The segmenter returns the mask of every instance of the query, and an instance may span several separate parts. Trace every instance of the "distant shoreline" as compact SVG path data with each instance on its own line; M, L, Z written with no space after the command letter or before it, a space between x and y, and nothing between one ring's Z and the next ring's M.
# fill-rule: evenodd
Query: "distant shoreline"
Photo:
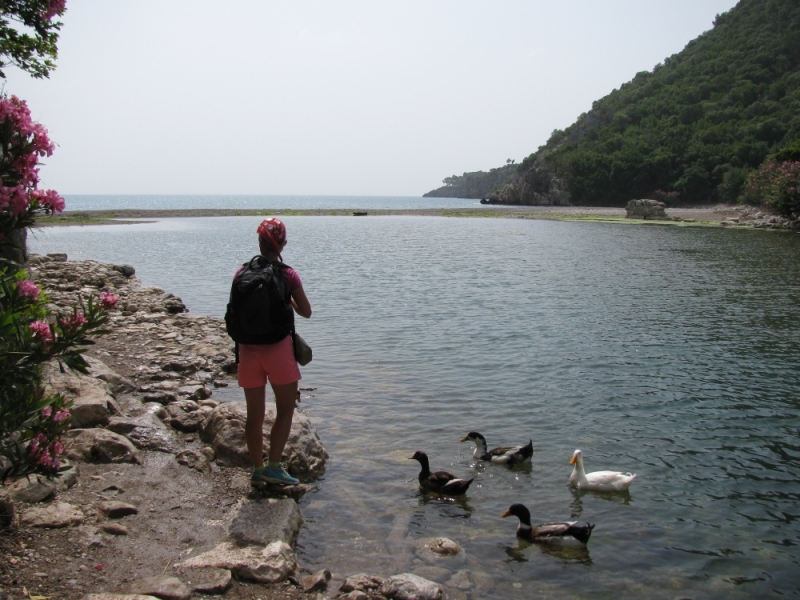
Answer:
M666 212L671 220L663 221L642 221L625 219L625 208L611 207L548 206L505 206L492 205L472 208L454 208L376 209L366 211L362 209L237 209L135 209L68 211L49 217L40 218L37 222L37 227L126 224L151 221L156 219L234 216L352 216L356 213L368 213L360 218L374 216L422 216L544 219L612 222L709 225L718 223L737 215L736 207L729 205L720 205L692 208L668 208Z

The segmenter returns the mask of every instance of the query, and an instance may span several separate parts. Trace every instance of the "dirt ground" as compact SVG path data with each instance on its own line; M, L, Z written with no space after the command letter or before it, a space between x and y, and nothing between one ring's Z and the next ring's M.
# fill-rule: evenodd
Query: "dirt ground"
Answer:
M190 587L192 571L180 572L173 566L192 553L212 548L225 539L233 506L251 494L262 493L251 491L248 473L242 468L215 466L210 476L178 464L172 454L143 452L144 464L79 464L79 482L68 490L57 494L57 500L79 506L87 516L82 526L59 529L40 529L17 525L0 533L0 600L37 599L79 599L92 592L125 593L131 581L161 575L175 575ZM130 358L127 348L143 340L105 336L89 352L121 375L132 376L137 366ZM271 585L235 582L225 597L233 598L273 600L307 597L291 582ZM113 535L97 529L109 521L98 514L96 507L102 500L118 500L137 506L139 513L112 521L127 529L127 535ZM179 433L187 448L200 448L201 444L196 434ZM123 405L139 398L124 397L117 400ZM236 389L219 388L232 393ZM205 597L196 593L193 598Z

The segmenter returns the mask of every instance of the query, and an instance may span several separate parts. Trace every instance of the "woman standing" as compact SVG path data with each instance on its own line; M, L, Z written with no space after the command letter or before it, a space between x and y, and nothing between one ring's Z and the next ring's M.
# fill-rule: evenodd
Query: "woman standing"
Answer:
M300 481L288 474L281 464L282 455L289 436L298 392L298 383L301 377L294 355L291 333L274 344L239 344L238 384L244 391L247 409L245 432L246 443L253 467L251 486L260 487L267 483L296 484ZM289 301L294 312L305 318L310 318L312 313L310 303L303 289L301 279L295 270L282 263L281 253L287 243L285 226L278 218L270 218L263 221L257 229L260 254L268 261L279 264L289 295ZM263 442L262 431L265 414L266 385L268 381L274 393L276 405L276 416L271 429L268 462L263 464Z

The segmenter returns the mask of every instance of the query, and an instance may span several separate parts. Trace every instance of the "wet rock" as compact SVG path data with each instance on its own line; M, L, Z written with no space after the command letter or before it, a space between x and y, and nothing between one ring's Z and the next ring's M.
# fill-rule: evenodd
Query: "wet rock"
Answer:
M398 600L441 600L443 597L443 587L439 584L425 579L410 573L402 573L404 574L395 575L384 581L379 590L379 593L387 598Z
M212 395L212 391L203 385L191 385L187 386L182 386L178 388L177 392L179 396L185 397L194 400L203 400L208 398Z
M153 413L147 413L138 417L112 417L107 425L107 429L126 437L140 449L171 453L175 452L179 446L172 431L167 428Z
M191 593L190 589L179 579L173 576L155 576L136 580L129 585L129 591L133 593L158 597L162 600L189 600Z
M166 391L156 391L148 393L143 396L143 400L146 402L156 402L163 405L166 405L177 401L177 395L173 393Z
M112 269L122 274L124 277L129 278L133 277L135 274L135 269L132 265L126 264L121 265L109 265Z
M250 462L244 438L244 427L246 419L246 407L244 402L227 402L219 405L211 412L201 431L201 440L211 444L217 455L217 459L239 466L248 467ZM328 454L307 416L299 412L295 412L289 439L284 452L287 469L294 476L305 479L318 477L323 474L327 463ZM274 420L274 407L267 407L264 428L265 447L269 447L269 431Z
M231 571L235 577L260 583L276 583L284 580L295 572L297 567L293 551L287 544L281 541L276 541L263 548L254 546L240 547L230 542L223 542L213 549L175 565L184 568L206 568L210 567L227 569Z
M87 462L110 463L128 462L142 464L142 459L139 452L130 440L116 433L103 429L74 429L66 432L64 438L65 454L69 459Z
M426 579L440 583L445 583L451 578L453 574L451 570L446 568L428 565L424 565L413 570L413 574Z
M331 573L328 569L323 569L311 575L300 578L300 583L304 593L308 593L318 591L324 591L327 587L328 583L331 578Z
M290 545L294 542L303 523L303 519L296 502L290 499L284 499L264 498L255 500L247 499L239 507L229 527L228 533L231 538L241 545L266 545L275 541L281 541Z
M440 558L451 558L459 555L463 555L463 550L461 546L455 542L447 538L441 537L427 538L418 540L415 545L415 552L418 557L427 562Z
M197 573L193 574L192 579L194 582L192 588L194 592L205 594L215 594L213 595L223 594L231 587L233 580L230 570L214 568L197 569Z
M340 592L347 593L355 591L364 592L377 592L385 581L382 578L361 573L363 574L350 575L344 582L340 588Z
M130 515L138 514L138 508L130 504L119 501L110 500L102 502L97 507L100 512L106 516L113 519L121 518Z
M211 409L200 407L195 401L186 399L168 405L164 408L170 416L165 421L176 430L184 432L195 432L200 430L209 414Z
M38 503L52 496L56 490L56 486L53 480L37 474L30 474L19 479L7 486L7 491L13 501L15 502Z
M79 508L73 505L63 502L54 502L42 507L35 507L27 509L20 517L20 522L25 525L40 528L62 528L77 525L83 522L85 516Z

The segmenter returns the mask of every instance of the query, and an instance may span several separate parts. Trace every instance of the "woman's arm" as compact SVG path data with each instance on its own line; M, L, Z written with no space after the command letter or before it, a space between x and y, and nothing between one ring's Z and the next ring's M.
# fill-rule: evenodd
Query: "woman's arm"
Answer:
M312 314L311 306L302 286L300 286L291 291L291 305L297 314L305 318L310 318Z

